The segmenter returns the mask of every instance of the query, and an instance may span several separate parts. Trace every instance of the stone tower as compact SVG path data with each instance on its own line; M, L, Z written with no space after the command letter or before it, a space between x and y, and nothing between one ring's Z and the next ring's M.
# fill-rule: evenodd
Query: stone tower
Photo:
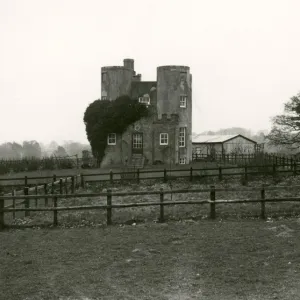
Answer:
M107 66L101 68L101 99L114 100L120 96L125 95L130 95L131 85L133 78L135 74L134 67L134 59L124 59L124 66Z
M179 162L180 157L185 157L188 164L192 156L192 80L192 76L190 73L190 68L186 66L161 66L157 68L157 107L158 119L161 119L163 115L167 115L167 118L171 118L172 115L178 115L178 126L176 129L176 138L180 139L179 135L182 135L184 130L185 140L185 145L178 143L176 146L176 163Z

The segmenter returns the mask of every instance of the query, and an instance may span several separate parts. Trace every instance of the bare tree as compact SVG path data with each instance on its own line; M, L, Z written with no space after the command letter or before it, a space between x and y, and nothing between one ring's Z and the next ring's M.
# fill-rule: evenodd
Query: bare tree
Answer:
M267 137L268 140L271 145L280 146L285 146L291 149L298 149L300 146L300 93L298 93L297 96L293 96L284 106L284 114L273 117L273 126L271 131Z

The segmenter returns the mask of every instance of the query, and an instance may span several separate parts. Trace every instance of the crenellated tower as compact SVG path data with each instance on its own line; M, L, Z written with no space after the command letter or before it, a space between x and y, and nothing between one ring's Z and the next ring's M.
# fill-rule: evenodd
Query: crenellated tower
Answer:
M192 156L192 143L191 139L192 135L192 76L190 73L190 68L186 66L161 66L157 68L157 107L158 119L161 119L163 115L167 115L168 118L172 115L178 115L178 126L176 129L176 135L178 139L178 143L175 148L176 154L176 163L179 163L180 158L185 159L187 164Z
M101 99L114 100L120 96L125 95L130 95L132 81L133 81L135 76L134 65L134 59L124 59L124 66L107 66L101 68Z

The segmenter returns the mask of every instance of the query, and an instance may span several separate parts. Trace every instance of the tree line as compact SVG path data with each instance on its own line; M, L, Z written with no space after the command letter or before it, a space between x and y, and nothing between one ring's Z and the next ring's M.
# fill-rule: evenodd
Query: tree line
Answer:
M22 143L12 142L8 142L0 144L0 159L9 160L18 160L26 158L33 158L40 159L44 157L51 157L53 156L58 157L62 157L78 155L78 157L81 157L82 151L85 150L90 150L90 145L72 141L67 141L60 145L57 142L53 141L51 143L47 144L40 143L34 140L30 141L23 141Z

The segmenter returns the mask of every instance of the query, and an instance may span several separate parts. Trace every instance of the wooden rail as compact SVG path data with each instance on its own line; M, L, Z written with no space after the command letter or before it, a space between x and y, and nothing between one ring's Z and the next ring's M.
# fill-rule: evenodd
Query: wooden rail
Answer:
M200 169L191 167L183 169L164 169L150 170L138 169L134 171L118 172L114 172L82 174L76 176L70 175L62 176L63 179L69 181L76 177L76 183L77 185L80 178L80 185L83 189L86 183L109 182L111 183L129 180L135 180L138 184L142 180L162 180L166 182L175 178L186 178L192 181L197 178L207 178L216 177L221 181L227 176L242 176L246 183L249 179L249 176L268 175L275 177L281 174L286 174L297 175L300 171L297 167L296 163L289 165L265 165L238 167L234 166L207 168ZM0 182L15 181L23 181L25 184L17 183L11 183L1 186L9 188L25 186L24 187L33 186L28 181L35 180L39 180L50 179L58 185L55 173L53 176L32 177L26 176L22 178L21 177L13 178L0 178ZM38 189L42 189L41 185Z
M277 186L279 187L264 186L257 188L248 188L244 189L238 188L216 188L213 186L207 189L180 189L169 191L160 190L147 192L143 191L129 192L113 192L109 189L107 192L95 193L63 194L63 189L61 184L60 187L60 194L30 195L14 196L0 196L0 229L5 228L4 219L4 213L14 213L19 211L23 211L29 214L32 211L53 211L53 225L58 226L58 212L61 211L84 210L97 210L101 209L107 211L107 225L112 224L112 210L115 208L128 208L135 207L160 206L159 221L164 223L164 207L172 205L198 205L209 204L210 208L210 219L216 219L216 208L218 204L251 203L261 203L261 218L266 219L266 203L271 202L282 202L293 201L300 202L300 197L266 198L265 194L267 190L290 189L300 189L300 185L294 186ZM106 205L65 206L65 207L58 206L59 199L64 198L69 198L98 197L101 196L106 196ZM53 203L52 207L37 207L37 205L34 207L25 206L25 208L8 207L4 207L4 200L11 200L22 199L25 203L30 199L46 199L53 198ZM256 191L260 191L260 198L244 199L231 199L233 200L216 199L217 192L228 192L230 191L244 191L242 192ZM159 201L154 201L143 203L113 203L113 197L118 196L127 196L129 195L134 195L138 196L149 195L159 195ZM166 201L165 202L164 195L178 193L184 194L193 193L209 193L209 199L203 200ZM60 182L63 182L61 178Z

